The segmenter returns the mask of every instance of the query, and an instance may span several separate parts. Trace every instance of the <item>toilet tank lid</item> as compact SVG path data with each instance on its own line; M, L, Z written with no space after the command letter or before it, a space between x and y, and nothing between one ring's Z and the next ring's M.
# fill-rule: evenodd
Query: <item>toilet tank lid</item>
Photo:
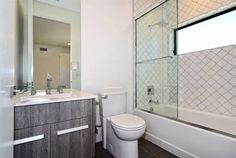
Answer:
M116 95L123 94L127 93L125 89L121 87L113 87L111 88L105 88L101 90L101 95Z

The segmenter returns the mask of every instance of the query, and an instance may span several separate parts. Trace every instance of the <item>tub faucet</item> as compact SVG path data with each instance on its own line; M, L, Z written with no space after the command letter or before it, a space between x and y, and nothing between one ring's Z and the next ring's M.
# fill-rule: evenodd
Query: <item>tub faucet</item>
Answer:
M160 103L158 100L154 101L151 99L150 98L149 103L158 104Z
M46 94L51 94L51 88L52 76L49 74L47 74L47 85Z

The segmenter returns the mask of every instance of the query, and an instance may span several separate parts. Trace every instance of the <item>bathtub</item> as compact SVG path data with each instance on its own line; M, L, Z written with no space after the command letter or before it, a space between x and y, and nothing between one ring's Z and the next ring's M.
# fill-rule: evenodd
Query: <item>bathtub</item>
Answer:
M186 108L181 108L181 106L178 110L178 118L181 120L192 123L200 125L217 130L228 133L234 135L236 135L236 117L232 117L216 114L213 113L200 111Z
M223 115L216 114L208 112L200 111L192 109L190 109L182 107L178 107L178 115L177 112L177 106L173 104L174 105L158 104L160 105L153 106L149 106L149 105L141 107L139 108L145 111L157 114L162 115L173 118L178 118L180 120L199 125L203 126L220 131L234 135L236 135L236 117L232 117Z
M146 112L150 110L150 106L146 106L142 107L141 106L142 110L138 109L134 109L134 114L139 116L145 119L147 127L146 133L144 137L148 140L152 142L173 153L182 158L236 158L236 138L231 137L224 135L200 128L178 121L171 119L166 118L155 114L154 113L158 113L161 115L166 115L170 117L177 116L177 111L176 106L170 105L166 105L164 106L153 106L153 113ZM236 130L236 119L228 117L210 113L197 111L179 107L178 110L178 115L179 119L184 121L202 125L215 129L223 131L230 133L235 134Z
M173 118L177 118L177 107L176 103L174 106L174 104L170 105L164 104L160 104L152 106L148 105L144 106L140 106L139 109L144 110L144 111L152 113L161 115Z

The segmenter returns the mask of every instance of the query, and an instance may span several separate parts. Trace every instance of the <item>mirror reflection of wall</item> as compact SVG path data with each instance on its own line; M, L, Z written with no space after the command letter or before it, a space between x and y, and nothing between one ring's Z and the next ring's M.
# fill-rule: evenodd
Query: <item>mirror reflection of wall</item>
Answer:
M34 39L33 60L33 73L34 87L37 89L46 89L46 82L47 74L51 75L53 79L52 84L52 88L57 88L57 86L62 85L67 86L65 87L70 88L71 79L70 78L70 25L65 23L60 22L42 18L38 17L33 17L33 35Z
M55 72L51 72L52 77L54 78L52 82L52 88L57 88L58 85L65 85L69 88L81 90L81 51L80 16L80 0L75 0L71 1L63 0L58 1L52 0L19 0L19 7L21 8L18 12L18 34L19 38L18 45L18 49L20 53L16 54L15 61L16 65L15 72L15 84L17 89L24 90L26 91L32 89L32 83L35 90L45 89L45 72L40 72L37 70L50 70L58 65L68 65L66 66L55 69ZM61 40L64 33L68 39L63 45L60 43L48 43L46 41ZM44 62L48 61L41 56L47 57L51 55L53 59L48 63L52 66L48 66L44 63L37 67L40 62ZM60 53L60 51L56 50L55 46L65 47L70 53ZM58 28L57 24L64 24L64 27L68 27L66 34L64 30ZM58 56L52 55L52 51L56 51ZM42 58L42 60L37 60L36 55ZM47 48L47 51L43 51L39 48ZM54 25L52 30L49 24ZM71 42L70 46L67 45ZM55 62L56 58L58 62ZM33 62L38 62L37 64Z

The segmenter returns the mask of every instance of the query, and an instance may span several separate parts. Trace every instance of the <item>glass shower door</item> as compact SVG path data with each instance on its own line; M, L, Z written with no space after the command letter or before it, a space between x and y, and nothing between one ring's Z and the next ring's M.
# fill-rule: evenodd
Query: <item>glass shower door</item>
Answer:
M165 116L175 118L177 118L177 59L175 55L175 31L174 31L177 27L177 0L168 0L156 8L152 10L136 20L136 88L136 107L143 110Z

